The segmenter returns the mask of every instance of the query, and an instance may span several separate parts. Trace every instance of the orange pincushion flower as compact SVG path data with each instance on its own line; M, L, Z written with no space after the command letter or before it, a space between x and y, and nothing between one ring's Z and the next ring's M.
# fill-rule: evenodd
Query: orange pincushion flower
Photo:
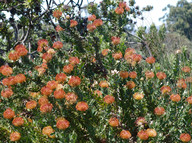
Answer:
M42 52L43 51L43 47L39 46L38 45L37 52Z
M129 74L128 72L124 71L120 71L120 77L124 79L127 78L128 78Z
M146 71L145 73L146 79L150 79L154 77L154 73L151 71Z
M39 98L38 102L40 106L45 104L49 103L49 101L47 97L48 96L43 96Z
M68 64L67 66L66 64L63 68L63 71L66 73L71 73L72 72L74 67L73 66L72 64Z
M183 142L189 142L191 140L191 136L187 133L182 133L180 136L180 140Z
M58 19L62 16L62 12L60 10L56 10L54 11L53 12L53 16Z
M127 53L129 55L135 54L136 53L135 49L131 48L127 48L125 51L125 53Z
M29 109L33 109L37 106L37 102L34 100L30 100L32 101L28 101L26 104L26 108Z
M46 69L40 66L41 67L38 67L36 68L39 74L39 76L43 75L45 73Z
M57 32L64 31L64 29L59 25L57 25L55 29Z
M112 54L112 57L116 60L118 60L122 58L123 56L121 52L119 50L119 52Z
M142 140L147 140L149 137L146 131L142 130L140 130L137 134L138 137Z
M155 58L153 57L148 57L147 59L146 57L146 62L150 64L156 63L155 62Z
M119 120L115 117L111 117L108 122L109 122L109 124L110 126L115 127L119 126Z
M53 43L53 48L57 49L61 49L63 47L63 43L59 41Z
M191 69L190 67L186 66L182 68L182 71L186 73L190 73Z
M43 134L49 136L50 138L54 138L56 136L54 135L50 135L55 132L53 128L51 126L47 126L43 128L42 131Z
M47 62L51 60L52 58L52 54L46 53L44 53L42 57L42 59L46 61Z
M56 127L61 130L64 130L68 128L70 124L69 121L68 122L65 118L61 118L57 120Z
M100 81L99 86L103 88L107 87L108 89L109 85L107 81Z
M26 81L26 78L24 74L19 74L15 76L15 82L18 83L22 83Z
M162 80L166 78L166 74L163 72L157 72L156 75L159 80Z
M37 46L44 47L48 46L48 41L45 39L41 39L37 41L39 42L37 44L39 45Z
M20 140L21 136L22 135L18 132L13 132L11 133L9 139L10 137L10 141L16 141Z
M54 97L57 99L63 99L65 97L65 93L63 89L59 89L59 90L54 91Z
M70 64L74 66L80 63L80 61L78 57L70 57L69 60Z
M12 122L13 125L17 127L18 126L22 126L24 123L24 119L21 117L15 117Z
M187 102L190 104L192 104L192 96L190 96L187 98Z
M147 123L144 117L138 117L135 122L136 126L138 126L143 125Z
M187 88L187 84L186 84L184 79L179 79L177 82L177 86L179 89L183 88L183 89Z
M40 111L43 113L51 112L53 107L54 106L50 103L46 103L40 106Z
M89 107L87 103L83 101L79 102L76 104L76 110L81 111L86 111Z
M144 94L137 92L133 94L133 98L137 100L140 100L144 98Z
M2 81L3 85L8 86L16 84L15 77L16 76L10 76L12 77L4 78Z
M8 76L12 74L13 73L13 69L9 66L8 65L4 65L0 67L0 74L1 72L4 76Z
M70 20L70 27L74 27L77 26L78 22L74 20Z
M106 95L104 98L104 102L108 104L112 104L115 100L115 97L110 95Z
M3 117L7 119L11 119L15 116L15 112L10 108L8 108L4 111L3 116Z
M24 45L20 44L15 47L15 51L17 52L19 56L23 56L27 55L28 51Z
M133 54L132 57L133 61L138 62L140 62L142 60L142 56L138 54Z
M12 51L14 52L10 52L8 56L9 60L15 61L19 59L20 57L17 51Z
M122 8L126 8L127 6L126 2L119 2L119 7Z
M77 101L78 97L75 93L71 92L70 92L66 94L65 97L66 101L70 102L71 103L75 103Z
M114 45L118 45L120 42L120 37L116 37L115 36L111 37L111 38L113 46Z
M182 99L181 98L179 94L172 94L170 97L170 99L174 102L178 102Z
M95 27L102 26L103 25L103 21L100 19L95 19L93 23L93 25L97 26Z
M41 66L42 68L47 69L48 69L47 64L46 62L43 62Z
M115 9L115 13L119 15L123 14L124 13L124 9L122 7L118 7Z
M54 89L56 89L58 84L56 81L52 80L52 81L47 82L46 87L47 87L53 90Z
M103 49L102 51L102 55L105 56L108 54L109 50L110 49Z
M1 96L5 98L8 98L13 95L13 92L11 88L7 88L1 91Z
M132 81L128 81L126 84L126 85L128 89L132 89L135 88L136 84Z
M41 88L41 94L44 95L48 96L52 94L52 89L48 88L50 87L45 86Z
M120 133L120 137L123 139L129 139L131 137L131 133L127 130L122 130Z
M91 32L93 32L96 28L97 27L93 24L88 24L87 26L87 30Z
M67 76L65 75L67 74L61 73L60 73L56 75L55 80L59 82L63 82L66 81Z
M75 87L80 85L81 81L81 79L77 76L72 76L69 80L68 84L72 87Z
M165 113L165 109L162 107L156 107L154 110L154 114L155 114L159 116L163 115Z
M137 77L137 73L134 71L132 72L130 72L129 75L130 78L135 79Z
M102 94L103 93L99 90L95 90L94 93L96 95L101 96Z
M97 18L96 17L93 13L93 15L91 15L88 17L88 21L93 21Z
M169 86L163 85L165 86L162 86L160 90L161 90L162 94L167 94L171 92L171 90L170 86Z
M149 137L156 137L157 135L157 133L155 129L150 129L149 127L146 131Z

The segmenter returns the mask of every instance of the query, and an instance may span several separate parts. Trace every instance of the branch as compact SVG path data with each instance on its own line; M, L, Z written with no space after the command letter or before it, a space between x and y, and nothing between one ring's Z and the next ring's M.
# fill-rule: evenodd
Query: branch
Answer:
M131 33L125 30L124 31L128 34L129 34L134 37L140 40L141 42L146 48L148 52L151 57L153 56L151 51L149 47L146 42L147 41L145 41L139 37L135 35L134 35Z

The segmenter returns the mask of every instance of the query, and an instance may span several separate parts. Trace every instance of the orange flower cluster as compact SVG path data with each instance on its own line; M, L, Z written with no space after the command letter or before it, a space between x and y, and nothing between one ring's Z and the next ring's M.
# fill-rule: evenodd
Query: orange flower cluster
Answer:
M178 102L182 99L181 98L179 94L173 94L170 96L170 100L172 100L174 102Z
M78 57L70 57L69 59L69 63L74 66L80 63L80 61Z
M93 21L97 18L96 17L93 13L93 15L91 15L88 17L88 21Z
M187 133L182 133L180 136L180 140L183 142L189 142L191 140L191 136Z
M112 54L112 57L116 60L118 60L122 58L123 56L121 52L119 50L119 52Z
M11 60L15 61L19 59L20 57L25 56L27 55L28 51L24 45L20 44L16 46L14 51L9 53L8 58Z
M77 76L72 76L69 80L68 84L72 87L75 87L80 85L81 81L81 79Z
M172 90L170 86L165 85L163 86L162 86L160 90L161 90L162 94L169 94L171 91Z
M56 75L55 80L60 83L61 83L65 82L67 77L66 74L62 73L60 73Z
M132 81L128 81L126 84L126 85L128 89L132 89L135 88L136 84Z
M1 96L5 98L8 98L12 96L13 94L13 92L11 88L7 88L1 91Z
M21 136L22 135L18 132L12 132L10 135L10 141L16 141L20 140Z
M108 82L106 81L100 81L99 86L103 88L108 88L109 86Z
M43 52L42 51L44 47L45 50L48 45L48 41L45 39L40 39L40 41L39 39L37 43L38 45L37 51L39 52Z
M186 66L182 68L182 71L186 73L190 73L191 69L190 67Z
M58 19L62 16L62 12L60 10L56 10L54 11L53 12L53 16Z
M15 112L10 108L8 108L4 111L3 116L5 119L10 119L14 118L15 114Z
M109 122L109 124L110 126L115 127L119 126L119 120L115 117L111 117L108 122Z
M12 122L13 125L17 127L20 126L22 126L24 123L24 119L21 117L15 117Z
M105 56L108 54L109 50L110 49L103 49L102 51L102 55Z
M165 109L162 107L156 107L154 110L154 114L155 114L159 116L163 115L165 113Z
M145 73L146 79L150 79L154 77L155 76L153 72L151 71L146 71Z
M59 25L57 25L55 29L57 32L64 31L64 29Z
M79 102L76 104L76 110L80 111L84 111L88 110L89 107L87 103L83 101Z
M144 94L137 92L133 94L133 98L137 100L140 100L144 98Z
M43 134L46 135L51 138L55 138L55 135L50 135L53 134L55 132L53 128L51 126L47 126L43 128L42 131Z
M156 63L155 62L155 58L153 57L148 57L147 59L146 57L146 62L150 64Z
M156 75L159 80L162 80L166 78L166 74L163 72L157 72Z
M112 104L115 100L115 97L110 95L106 95L104 98L104 102L108 104Z
M122 130L120 133L120 137L123 139L129 139L131 137L131 133L127 130Z
M67 129L68 128L70 124L69 121L68 121L64 118L59 118L58 120L57 118L56 126L58 129L63 130Z
M180 89L186 89L187 88L187 84L186 84L184 79L179 79L177 82L177 87Z
M5 78L3 79L2 82L4 86L9 86L14 85L20 83L22 83L26 81L26 78L24 74L19 74L15 76L9 76L11 77Z
M93 21L93 22L88 24L87 27L88 31L93 32L96 28L97 27L103 25L103 21L100 19L96 19L96 17L93 13L93 15L91 15L88 17L88 21Z
M58 89L60 90L56 90L55 89L54 94L55 99L63 99L65 96L65 91L62 89Z
M130 11L130 9L127 5L126 2L120 2L119 5L120 6L116 8L115 11L116 14L120 15L124 13L124 8L126 11Z
M70 26L71 28L77 26L78 24L78 22L74 20L70 20Z
M78 98L78 97L75 93L71 92L70 92L66 94L65 97L66 101L70 104L72 104L76 102Z
M120 37L118 37L112 36L111 39L113 45L118 45L120 42Z
M37 102L35 100L31 100L26 103L26 108L29 109L33 109L37 106Z
M69 65L65 65L63 68L63 71L66 73L70 74L73 70L73 68L74 68L72 64L67 64Z
M128 78L129 74L128 72L124 71L120 71L120 77L124 79L127 78Z
M63 43L59 41L53 43L53 48L57 49L61 49L63 47Z

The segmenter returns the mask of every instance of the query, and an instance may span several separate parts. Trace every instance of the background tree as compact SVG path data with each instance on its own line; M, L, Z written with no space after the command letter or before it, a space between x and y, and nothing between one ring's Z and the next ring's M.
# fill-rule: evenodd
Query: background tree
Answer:
M169 14L167 14L162 18L165 20L168 27L168 30L171 32L177 32L182 35L186 36L187 38L191 40L192 38L192 3L187 1L188 0L179 0L176 6L173 6L169 5L163 10L169 9Z

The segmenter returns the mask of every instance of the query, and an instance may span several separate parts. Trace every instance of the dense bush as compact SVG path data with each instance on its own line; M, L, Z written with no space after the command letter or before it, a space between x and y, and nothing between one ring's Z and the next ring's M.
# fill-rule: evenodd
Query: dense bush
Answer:
M145 58L145 55L141 55L142 51L137 51L129 46L126 40L127 34L124 28L131 15L132 7L123 2L118 3L109 1L102 2L101 12L97 12L97 5L88 6L90 14L87 25L82 29L82 21L70 18L70 16L63 17L61 11L57 10L53 12L53 16L57 18L60 25L56 29L59 33L62 41L54 41L43 39L37 40L37 46L38 55L33 59L27 57L28 50L23 44L19 44L6 56L13 62L11 66L7 65L0 66L0 70L2 81L1 88L0 117L0 140L3 142L15 141L28 143L33 142L56 142L60 143L65 142L77 142L81 143L90 142L99 143L110 142L187 142L191 140L191 107L192 101L191 90L191 61L189 52L184 48L176 53L170 54L169 62L166 58L158 59L158 63L154 57L149 57ZM107 9L107 14L103 11Z

